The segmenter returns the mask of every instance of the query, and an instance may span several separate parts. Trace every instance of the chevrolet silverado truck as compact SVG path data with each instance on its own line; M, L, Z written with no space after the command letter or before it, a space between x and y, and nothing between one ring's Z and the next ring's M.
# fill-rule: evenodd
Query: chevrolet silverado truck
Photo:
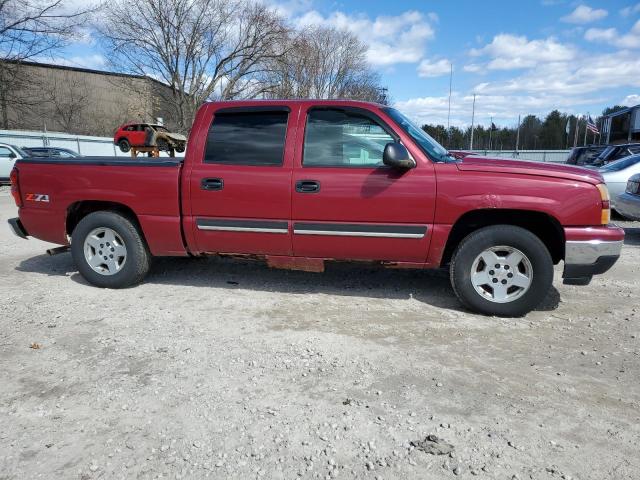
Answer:
M12 173L12 191L20 216L8 222L19 237L31 236L69 248L76 266L87 281L99 287L122 288L142 282L155 256L229 255L264 259L272 267L322 272L326 261L360 261L395 268L448 268L454 291L465 306L480 313L503 316L523 316L541 303L553 285L554 265L564 261L564 282L583 284L612 267L620 255L625 231L610 224L610 198L599 173L578 167L476 157L456 158L396 109L381 105L351 101L286 100L206 103L197 112L184 159L158 159L136 160L111 157L86 157L74 160L37 158L18 160Z

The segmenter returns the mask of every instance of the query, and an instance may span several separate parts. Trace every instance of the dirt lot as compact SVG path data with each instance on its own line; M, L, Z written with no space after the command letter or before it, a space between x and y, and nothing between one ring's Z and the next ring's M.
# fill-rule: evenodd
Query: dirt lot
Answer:
M544 307L522 319L486 318L462 310L442 273L378 270L339 266L321 274L270 270L260 264L213 260L159 259L144 285L119 292L90 287L75 271L70 255L45 256L46 244L36 240L22 241L0 226L0 479L63 478L357 478L640 479L640 224L626 223L627 237L622 259L613 270L585 287L563 286L558 279ZM0 224L17 212L5 188L0 191ZM442 440L438 443L419 443L430 433Z

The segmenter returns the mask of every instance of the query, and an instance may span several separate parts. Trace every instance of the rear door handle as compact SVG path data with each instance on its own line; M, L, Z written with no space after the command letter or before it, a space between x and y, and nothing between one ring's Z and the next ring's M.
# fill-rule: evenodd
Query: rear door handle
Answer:
M295 185L296 192L303 193L316 193L320 191L320 182L313 180L298 180Z
M206 190L213 191L218 190L222 190L224 186L224 181L220 178L203 178L201 181L201 189Z

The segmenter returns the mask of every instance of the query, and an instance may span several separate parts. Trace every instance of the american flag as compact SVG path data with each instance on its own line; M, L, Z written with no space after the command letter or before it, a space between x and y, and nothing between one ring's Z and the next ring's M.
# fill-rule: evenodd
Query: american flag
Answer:
M586 127L590 132L594 134L598 134L600 133L598 128L596 124L593 119L589 116L588 115L588 119Z

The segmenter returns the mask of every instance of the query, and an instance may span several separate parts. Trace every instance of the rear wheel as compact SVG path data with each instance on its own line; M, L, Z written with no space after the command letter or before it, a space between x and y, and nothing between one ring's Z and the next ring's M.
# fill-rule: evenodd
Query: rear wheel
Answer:
M547 248L537 236L523 228L506 225L499 225L480 229L472 233L463 240L454 253L450 269L451 280L455 293L464 305L471 309L485 314L509 317L524 315L537 307L545 298L552 284L553 278L553 263Z
M130 142L126 139L123 138L118 141L118 145L121 151L125 153L130 151L131 147Z
M185 151L185 145L184 143L180 143L176 145L175 150L176 152L181 153Z
M72 233L71 252L75 263L83 277L96 286L110 288L124 288L141 282L149 270L150 262L150 255L142 236L133 222L126 217L116 212L101 211L89 214L80 221Z

